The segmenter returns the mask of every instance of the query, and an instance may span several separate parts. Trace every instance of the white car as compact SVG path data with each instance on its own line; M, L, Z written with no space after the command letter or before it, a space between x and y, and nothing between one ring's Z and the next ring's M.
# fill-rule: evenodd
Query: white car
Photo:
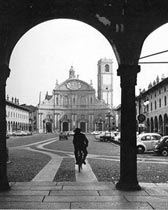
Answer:
M121 135L120 132L115 132L114 135L115 135L114 138L115 141L120 142Z
M110 131L112 132L108 131L101 131L100 134L96 135L95 136L96 139L100 140L100 137L104 136L108 136L113 137L115 136L114 132Z
M105 131L100 132L98 135L95 135L95 138L99 140L100 140L100 137L105 135Z
M155 147L156 143L157 144L161 137L161 135L157 133L141 133L143 134L139 134L137 137L137 151L140 155L141 154L147 151L153 151Z
M102 132L100 131L93 131L89 134L96 135L98 135Z

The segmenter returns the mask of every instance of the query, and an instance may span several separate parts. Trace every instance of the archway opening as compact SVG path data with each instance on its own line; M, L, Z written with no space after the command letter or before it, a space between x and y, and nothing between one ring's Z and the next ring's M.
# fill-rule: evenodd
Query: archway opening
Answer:
M20 98L20 104L24 103L33 105L39 107L39 105L43 106L39 112L38 120L40 117L39 130L50 132L59 129L55 131L69 131L74 127L80 126L83 132L90 133L89 127L93 129L96 127L94 123L95 100L97 104L102 103L102 108L104 105L109 109L110 96L109 79L107 76L110 72L110 65L105 63L101 63L106 75L103 80L104 84L104 94L105 98L103 104L101 100L96 100L93 94L89 99L82 93L79 100L73 92L75 88L81 88L81 84L83 85L89 84L90 89L87 91L93 91L92 86L95 90L96 98L97 96L97 77L98 69L97 64L100 59L112 59L113 77L113 82L114 106L120 105L120 95L119 78L116 73L117 66L117 62L111 46L104 36L95 29L88 25L79 21L58 19L56 20L48 21L38 25L26 33L19 41L15 47L11 56L10 63L11 73L10 77L7 81L7 95ZM76 78L80 81L80 83L66 84L62 90L65 91L66 86L70 90L69 94L52 96L56 89L57 85L64 83L68 77L69 71L72 80L74 71L80 76ZM96 116L102 115L96 118L101 123L99 126L99 131L105 131L105 121L108 126L110 132L112 127L119 127L113 123L115 123L115 117L111 116L106 121L105 119L110 112L98 112L97 110ZM94 149L93 153L97 150L103 155L107 154L111 155L112 145L107 143L104 150ZM70 104L71 108L67 113L54 109L55 106L63 106L64 110L68 109ZM42 123L47 119L52 119L52 123ZM115 146L115 155L119 156L119 146L118 148L118 153ZM88 103L89 103L92 108L92 113L88 108ZM119 163L114 161L117 165L119 175ZM87 109L84 114L79 112L83 110ZM75 111L75 104L78 103L78 106ZM111 171L107 173L111 178ZM71 119L69 119L69 112L71 115ZM80 79L86 82L82 83ZM77 115L79 115L79 119L78 121ZM54 105L49 102L54 102Z

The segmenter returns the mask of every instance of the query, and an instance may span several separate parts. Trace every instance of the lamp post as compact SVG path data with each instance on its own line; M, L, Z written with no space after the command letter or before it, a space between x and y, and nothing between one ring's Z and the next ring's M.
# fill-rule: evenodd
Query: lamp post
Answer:
M109 104L108 100L109 96L108 97L109 93L108 87L106 87L107 93L107 106Z
M138 126L139 134L144 130L143 127L144 127L144 123L146 119L146 115L148 111L147 108L148 104L149 106L149 100L147 96L144 102L142 95L141 89L140 88L139 101L139 105L138 103L139 108L138 123L139 121ZM143 105L144 109L143 111L142 107ZM143 102L142 104L142 99L143 101Z
M109 133L111 129L109 128L111 128L110 123L110 119L114 116L111 115L110 110L106 115L107 120L108 118L108 127Z

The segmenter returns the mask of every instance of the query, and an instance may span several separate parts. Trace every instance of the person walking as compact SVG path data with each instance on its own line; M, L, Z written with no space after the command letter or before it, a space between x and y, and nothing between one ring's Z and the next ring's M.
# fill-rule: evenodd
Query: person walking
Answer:
M82 150L84 154L83 161L84 164L86 164L85 160L88 153L87 148L88 147L88 143L89 143L87 138L86 138L85 134L81 133L81 129L80 128L76 128L74 131L73 143L74 147L74 151L76 162L77 165L78 163L77 159L78 155L78 151Z

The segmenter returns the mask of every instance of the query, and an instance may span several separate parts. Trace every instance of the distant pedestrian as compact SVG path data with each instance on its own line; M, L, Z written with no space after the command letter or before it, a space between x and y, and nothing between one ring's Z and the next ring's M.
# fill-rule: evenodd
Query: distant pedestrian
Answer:
M73 141L74 147L74 151L76 162L76 164L78 164L77 159L78 151L81 150L83 151L84 155L83 163L86 164L85 160L88 153L87 150L88 144L88 140L85 135L86 134L81 133L81 129L77 128L74 131L75 135L74 133Z

